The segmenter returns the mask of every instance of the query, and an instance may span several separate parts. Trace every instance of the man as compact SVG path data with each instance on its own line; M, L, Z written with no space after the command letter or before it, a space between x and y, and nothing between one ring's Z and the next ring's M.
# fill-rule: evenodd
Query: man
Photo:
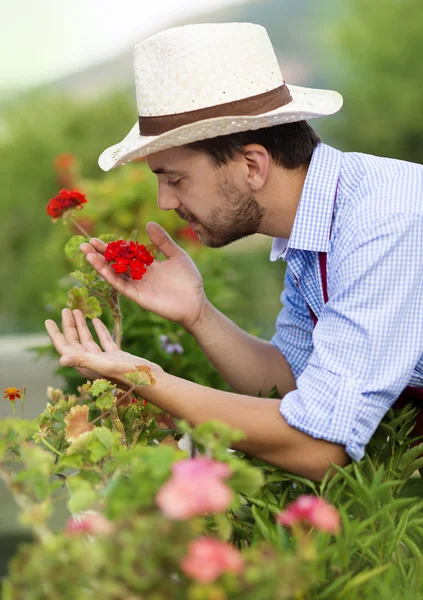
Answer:
M407 386L423 387L423 169L418 165L355 153L345 154L322 143L305 119L332 114L341 108L343 98L335 92L285 85L265 29L249 22L185 26L164 31L136 46L134 58L139 121L123 141L102 153L98 163L106 171L143 156L158 179L158 204L162 210L173 210L192 225L203 244L217 248L257 232L273 237L272 260L283 258L287 263L283 305L270 343L245 333L212 306L204 294L201 276L192 261L156 223L147 224L147 234L168 259L154 263L139 283L117 274L103 262L104 243L94 239L81 246L89 262L112 286L144 308L183 325L194 336L213 365L238 393L219 392L169 375L158 366L118 350L101 320L93 320L102 348L93 342L81 312L63 310L63 335L52 320L45 323L63 364L74 366L88 377L102 376L124 384L123 373L136 364L151 364L157 384L140 392L148 401L194 425L215 418L245 431L246 437L237 448L292 472L320 481L332 463L340 465L362 458L365 446L385 413ZM276 384L282 399L256 398L259 389L265 394Z

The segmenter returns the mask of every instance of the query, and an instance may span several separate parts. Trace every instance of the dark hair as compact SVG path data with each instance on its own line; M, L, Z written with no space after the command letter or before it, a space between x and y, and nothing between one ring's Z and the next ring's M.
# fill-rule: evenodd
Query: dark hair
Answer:
M276 164L291 170L300 169L308 166L314 150L321 141L318 135L306 121L299 121L253 130L245 131L198 141L184 145L188 148L205 153L211 158L212 164L216 167L228 164L237 154L242 152L245 145L253 143L262 145L269 153Z

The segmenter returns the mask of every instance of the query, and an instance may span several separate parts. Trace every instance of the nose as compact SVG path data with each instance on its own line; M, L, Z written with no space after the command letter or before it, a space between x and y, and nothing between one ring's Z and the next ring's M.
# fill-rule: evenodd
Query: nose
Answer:
M177 197L173 193L167 186L163 185L159 185L158 194L158 207L162 210L173 210L179 208L181 204Z

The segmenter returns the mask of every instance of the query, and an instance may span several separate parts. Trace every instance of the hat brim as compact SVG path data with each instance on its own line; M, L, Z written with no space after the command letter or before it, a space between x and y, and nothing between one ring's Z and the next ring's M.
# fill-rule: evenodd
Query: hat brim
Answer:
M330 115L336 112L342 107L343 99L337 91L316 89L296 86L287 84L293 100L288 104L272 111L257 115L248 115L216 117L185 125L156 136L140 136L138 120L123 141L106 149L99 157L98 164L102 170L108 171L134 160L162 150L187 144L196 141L242 131L253 130L276 125Z

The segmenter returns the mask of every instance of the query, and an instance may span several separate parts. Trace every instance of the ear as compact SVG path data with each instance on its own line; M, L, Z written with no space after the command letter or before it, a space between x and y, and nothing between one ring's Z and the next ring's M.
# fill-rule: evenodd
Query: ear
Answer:
M257 192L263 188L268 178L270 165L270 156L266 148L258 144L247 144L244 148L244 156L247 169L247 181L252 191Z

